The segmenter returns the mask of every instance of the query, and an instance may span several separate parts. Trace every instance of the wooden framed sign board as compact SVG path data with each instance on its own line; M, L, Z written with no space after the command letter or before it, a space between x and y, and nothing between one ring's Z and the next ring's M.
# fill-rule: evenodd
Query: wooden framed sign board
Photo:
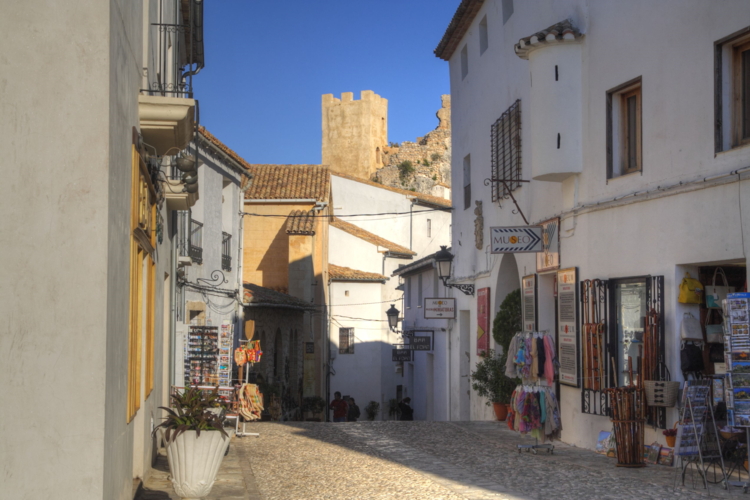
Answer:
M522 280L522 327L524 331L532 332L537 330L537 275L532 275L524 276Z
M578 363L580 347L577 323L578 325L578 300L577 296L578 284L577 268L560 269L557 273L558 321L558 358L560 363L559 374L559 383L579 388L579 368Z

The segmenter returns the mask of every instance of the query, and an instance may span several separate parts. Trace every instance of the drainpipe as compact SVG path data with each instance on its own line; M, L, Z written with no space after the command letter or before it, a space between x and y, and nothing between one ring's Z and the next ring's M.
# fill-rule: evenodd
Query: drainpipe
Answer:
M412 213L414 203L413 199L412 202L410 206L410 236L409 234L410 240L410 244L409 249L413 251L412 246L413 224Z
M328 406L330 399L330 377L331 373L330 358L330 338L331 310L330 305L326 304L328 320L326 326L323 356L325 360L326 376L326 404L325 421L329 423L330 413ZM328 299L331 300L331 282L329 278L328 285Z
M175 376L175 360L176 338L176 302L175 298L176 294L177 266L177 242L176 233L177 219L175 211L170 211L170 215L172 220L171 235L171 249L172 263L171 267L172 275L170 281L170 309L171 313L170 320L170 334L169 371L169 376L170 386L176 385Z

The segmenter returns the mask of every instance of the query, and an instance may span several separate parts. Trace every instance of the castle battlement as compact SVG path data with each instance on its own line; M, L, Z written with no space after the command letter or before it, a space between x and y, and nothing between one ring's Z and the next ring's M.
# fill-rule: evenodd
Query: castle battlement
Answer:
M322 95L322 103L324 107L343 103L354 102L376 102L382 104L384 101L387 105L387 100L376 94L370 90L364 90L360 92L360 99L355 101L353 92L343 92L340 99L331 94L326 94Z

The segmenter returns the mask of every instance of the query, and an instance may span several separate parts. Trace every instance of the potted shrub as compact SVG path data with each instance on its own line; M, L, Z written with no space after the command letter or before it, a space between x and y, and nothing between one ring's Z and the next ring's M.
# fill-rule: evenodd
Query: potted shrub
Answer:
M374 421L378 414L380 409L380 404L375 401L370 401L365 408L366 418L370 421Z
M674 448L676 441L677 429L675 428L671 428L673 429L667 429L663 430L663 435L665 436L667 445L669 447Z
M159 429L162 433L166 448L173 487L177 495L185 499L203 498L209 494L215 481L218 470L230 443L230 437L224 429L221 417L213 410L220 408L218 388L207 394L196 387L187 388L182 394L171 395L173 408L159 407L167 412L166 418L154 429L154 433Z
M322 421L321 415L326 408L326 404L325 400L321 397L317 396L311 396L303 398L303 402L302 409L305 414L310 414L313 416L304 418L307 421L315 421L319 422Z
M488 406L492 405L498 420L503 421L507 418L508 410L507 406L510 402L511 395L517 384L517 380L505 376L505 361L508 354L503 354L498 357L493 349L482 353L486 356L476 364L476 370L471 373L472 387L480 397L487 398L486 405Z

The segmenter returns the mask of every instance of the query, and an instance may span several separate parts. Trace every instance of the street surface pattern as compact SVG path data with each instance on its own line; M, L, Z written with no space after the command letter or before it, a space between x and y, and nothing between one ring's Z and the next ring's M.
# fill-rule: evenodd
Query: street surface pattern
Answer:
M537 455L524 451L519 455L516 444L533 444L532 438L509 431L502 422L409 422L387 421L350 423L262 422L248 424L248 432L259 432L261 437L233 438L229 452L222 464L215 486L207 500L347 500L351 499L446 500L627 500L645 500L742 497L742 488L731 487L728 492L715 485L704 491L696 474L688 473L685 487L679 486L676 469L656 465L638 469L616 468L614 459L556 442L553 455L541 449ZM137 500L178 500L172 490L165 458L160 456L156 470L143 488Z

